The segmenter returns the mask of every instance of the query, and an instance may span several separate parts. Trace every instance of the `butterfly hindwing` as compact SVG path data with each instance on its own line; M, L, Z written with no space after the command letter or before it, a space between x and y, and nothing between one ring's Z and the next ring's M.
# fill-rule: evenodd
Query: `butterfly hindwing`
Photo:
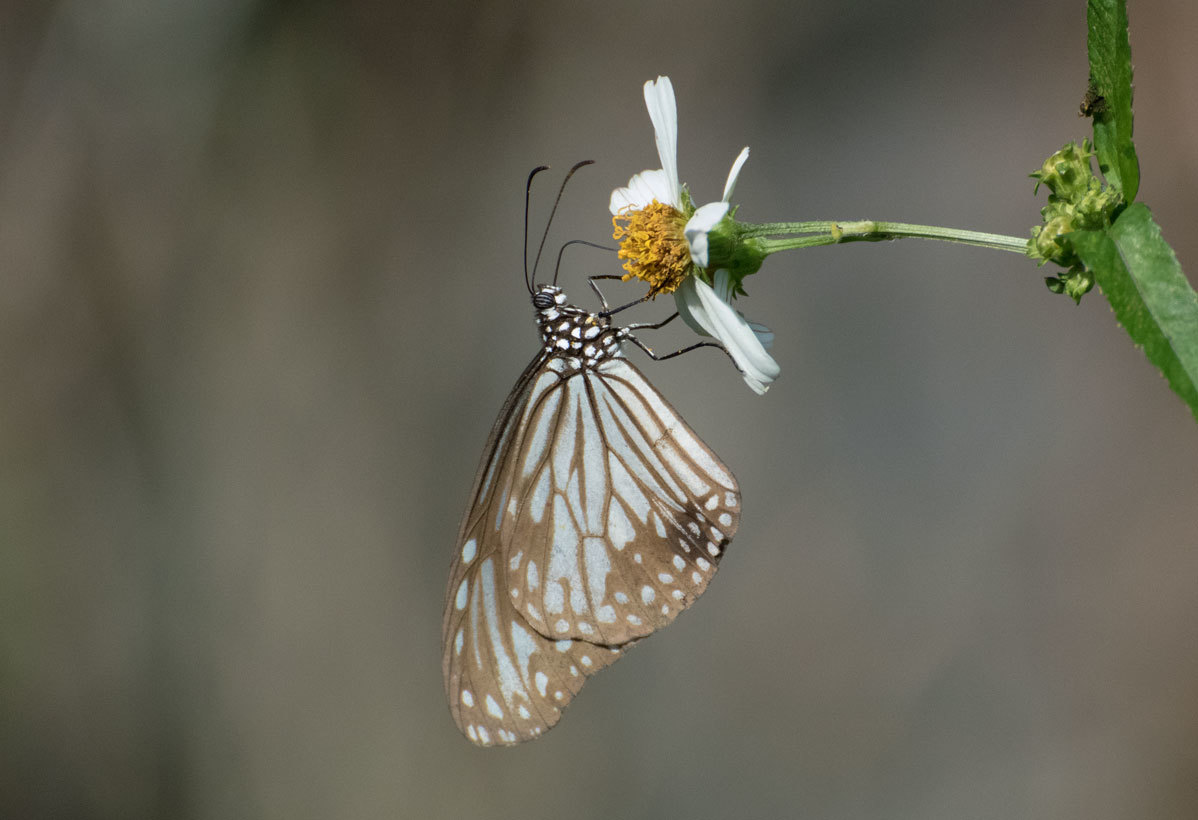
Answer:
M608 645L619 645L647 635L670 622L704 591L739 520L739 494L734 478L630 362L615 357L599 365L595 372L581 372L567 379L554 406L557 434L526 476L531 490L513 523L518 550L511 554L513 599L529 623L545 637L578 639Z

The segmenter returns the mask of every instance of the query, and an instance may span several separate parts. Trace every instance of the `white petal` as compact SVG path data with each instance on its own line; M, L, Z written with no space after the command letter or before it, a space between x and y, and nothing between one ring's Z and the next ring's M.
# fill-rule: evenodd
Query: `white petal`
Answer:
M674 293L676 308L683 321L696 333L703 336L711 336L707 329L697 321L692 311L702 311L701 304L690 280L697 277L691 276L685 280Z
M762 346L768 350L772 347L774 341L775 335L767 326L753 321L748 321L749 326L757 337Z
M734 284L734 280L728 271L722 269L716 271L713 277L713 289L716 295L725 303L731 304L734 296L733 290Z
M752 328L740 313L718 297L713 289L694 275L686 279L675 293L679 312L688 325L719 340L731 356L749 387L759 394L763 394L780 373L780 367L766 351Z
M644 98L654 129L657 148L662 168L670 184L671 198L658 200L680 210L682 206L677 165L677 112L674 92L670 78L660 75L656 82L652 81L646 82L644 86Z
M677 199L677 193L671 186L663 169L643 171L631 178L627 187L615 189L610 198L609 209L614 216L627 208L638 210L647 206L655 199L664 204L671 204L671 197Z
M734 279L726 269L720 269L714 272L713 281L713 290L721 300L731 305L733 298ZM769 349L773 343L775 335L769 328L762 324L748 320L748 324L764 348Z
M688 221L684 229L684 234L691 252L692 261L701 267L708 267L709 263L708 254L708 232L724 218L730 207L727 202L715 202L699 207Z
M738 156L734 162L726 182L723 195L723 200L725 203L730 202L741 168L747 160L749 155L749 147L746 146Z

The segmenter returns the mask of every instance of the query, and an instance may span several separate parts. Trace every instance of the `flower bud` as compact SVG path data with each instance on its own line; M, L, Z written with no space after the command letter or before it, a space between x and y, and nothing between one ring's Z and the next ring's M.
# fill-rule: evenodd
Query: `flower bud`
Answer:
M1067 144L1048 158L1039 170L1030 175L1037 180L1036 190L1042 182L1058 197L1072 201L1082 196L1088 190L1089 180L1093 178L1089 160L1092 155L1087 144L1084 140L1080 148L1074 141Z
M1073 252L1066 243L1062 242L1061 238L1075 229L1070 215L1063 213L1049 219L1044 225L1034 229L1031 247L1031 256L1048 261L1052 261L1062 265L1070 265L1073 261Z
M1094 278L1091 272L1082 268L1075 268L1067 273L1064 277L1064 292L1073 299L1075 303L1080 304L1081 297L1092 289L1094 285Z

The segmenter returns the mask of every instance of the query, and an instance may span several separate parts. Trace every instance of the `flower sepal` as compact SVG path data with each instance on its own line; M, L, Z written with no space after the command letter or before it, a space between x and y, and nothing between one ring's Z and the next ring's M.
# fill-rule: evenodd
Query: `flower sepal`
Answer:
M711 257L710 268L727 270L734 283L734 293L744 294L742 285L743 279L759 270L768 254L763 248L761 240L756 237L744 237L742 224L736 222L729 216L720 222L708 235L709 252Z

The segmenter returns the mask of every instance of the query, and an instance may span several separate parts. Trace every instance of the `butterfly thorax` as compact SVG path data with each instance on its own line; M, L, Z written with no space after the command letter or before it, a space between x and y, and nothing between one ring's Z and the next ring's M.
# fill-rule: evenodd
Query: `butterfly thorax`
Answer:
M612 326L610 317L593 313L569 304L566 296L557 286L540 285L532 298L540 331L545 355L563 358L571 368L593 368L606 359L621 356L619 343L629 332L625 329Z

